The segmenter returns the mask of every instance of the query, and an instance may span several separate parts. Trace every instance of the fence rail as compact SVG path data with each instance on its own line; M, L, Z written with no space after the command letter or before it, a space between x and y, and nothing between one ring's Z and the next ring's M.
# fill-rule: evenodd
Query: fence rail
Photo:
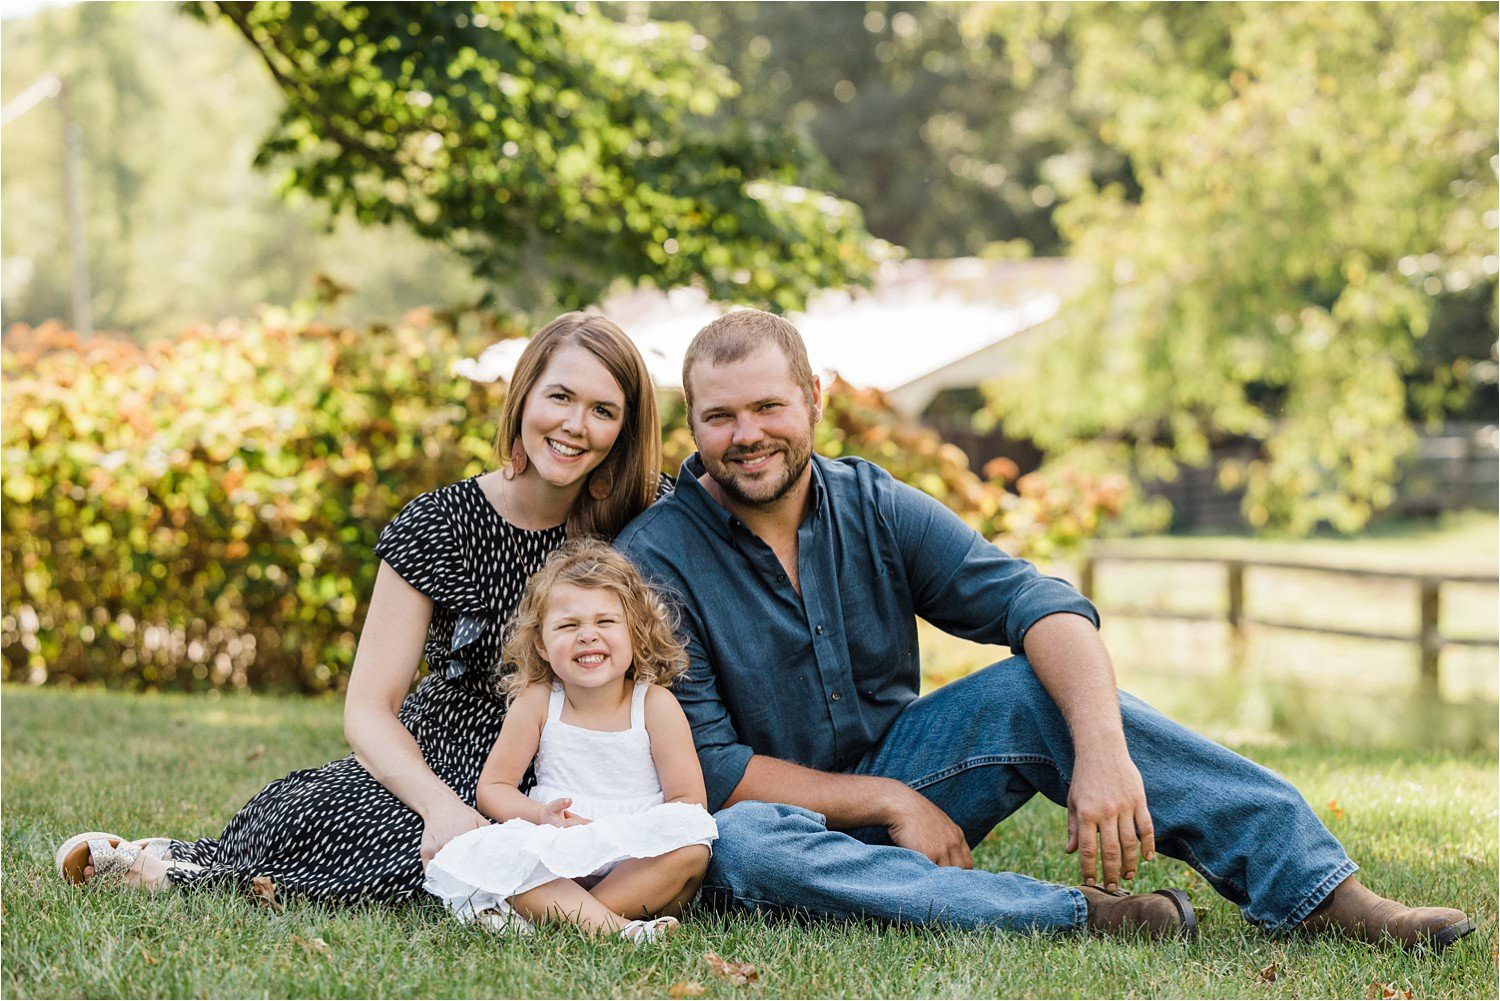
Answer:
M1216 565L1225 568L1226 600L1225 614L1175 611L1116 605L1102 610L1113 616L1197 622L1227 622L1231 633L1231 664L1236 671L1244 666L1247 627L1254 626L1327 635L1415 644L1420 652L1419 685L1424 692L1437 693L1440 655L1446 646L1497 647L1500 637L1444 637L1440 631L1441 590L1445 584L1497 585L1497 576L1479 574L1427 574L1335 566L1288 561L1102 552L1097 550L1086 556L1080 571L1080 590L1091 600L1095 598L1098 569L1102 563L1152 563L1191 566ZM1252 616L1246 611L1245 578L1247 569L1267 569L1408 582L1416 585L1420 625L1416 634L1316 625Z

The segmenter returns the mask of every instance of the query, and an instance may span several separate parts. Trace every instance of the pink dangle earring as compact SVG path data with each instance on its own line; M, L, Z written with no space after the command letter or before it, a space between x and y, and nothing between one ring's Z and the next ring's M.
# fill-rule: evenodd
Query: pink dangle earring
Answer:
M517 436L512 445L509 464L502 471L502 477L508 481L513 480L524 473L527 467L528 458L523 445L521 437Z
M613 471L606 467L600 467L589 477L588 492L592 499L601 502L605 500L611 495L614 485Z

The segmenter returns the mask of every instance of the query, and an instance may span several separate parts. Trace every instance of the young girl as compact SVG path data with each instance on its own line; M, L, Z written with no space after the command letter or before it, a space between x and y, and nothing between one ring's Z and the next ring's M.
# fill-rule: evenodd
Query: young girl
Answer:
M480 776L476 794L477 809L500 824L476 829L449 842L428 867L425 886L460 917L502 927L546 920L569 920L594 933L619 934L632 942L652 941L669 932L700 882L718 829L706 810L706 790L686 717L666 687L686 670L687 656L672 630L667 611L627 559L598 541L586 540L563 545L530 581L505 644L505 660L516 668L502 680L511 706ZM533 760L536 783L528 795L518 789Z

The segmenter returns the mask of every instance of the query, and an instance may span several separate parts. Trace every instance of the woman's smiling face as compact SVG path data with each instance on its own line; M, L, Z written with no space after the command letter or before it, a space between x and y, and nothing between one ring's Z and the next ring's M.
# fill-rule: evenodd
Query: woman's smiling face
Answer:
M558 488L577 484L606 458L624 426L625 394L601 362L588 350L576 344L564 344L556 349L527 396L520 425L522 443L530 467L546 482Z

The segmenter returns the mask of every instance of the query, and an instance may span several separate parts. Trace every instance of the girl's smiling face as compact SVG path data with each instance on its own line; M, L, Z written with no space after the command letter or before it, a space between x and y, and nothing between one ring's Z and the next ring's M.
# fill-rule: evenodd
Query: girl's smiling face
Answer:
M520 424L522 443L531 467L545 481L559 488L577 484L607 457L622 429L625 409L625 394L595 354L576 344L564 344L554 352L526 398Z
M549 595L541 621L540 638L541 652L562 684L592 688L603 687L622 678L633 663L633 651L628 624L622 603L614 592L603 588L586 588L559 582Z

